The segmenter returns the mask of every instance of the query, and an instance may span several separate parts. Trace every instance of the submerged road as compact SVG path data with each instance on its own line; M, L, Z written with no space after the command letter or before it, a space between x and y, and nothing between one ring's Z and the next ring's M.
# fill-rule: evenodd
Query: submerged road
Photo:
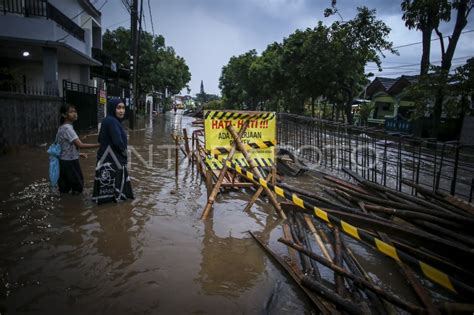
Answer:
M0 157L0 313L122 314L172 313L227 314L257 313L286 314L314 314L312 306L291 281L268 257L246 231L252 230L281 255L287 255L286 247L276 241L281 235L281 227L270 205L259 199L249 214L242 211L250 197L249 193L234 191L218 196L211 218L205 221L199 219L207 198L204 182L187 159L180 158L179 177L175 177L173 141L170 136L173 129L191 128L191 118L169 113L158 117L144 129L129 131L129 144L132 151L130 173L136 200L96 206L91 200L95 161L95 152L89 150L89 158L81 161L85 182L85 192L80 196L65 195L58 197L49 193L47 147L29 148ZM348 240L365 263L372 266L371 276L378 282L392 284L386 289L396 292L403 289L398 274L385 272L391 261L373 257L374 253ZM303 188L308 179L303 177L298 184ZM92 136L84 142L93 142L97 136Z

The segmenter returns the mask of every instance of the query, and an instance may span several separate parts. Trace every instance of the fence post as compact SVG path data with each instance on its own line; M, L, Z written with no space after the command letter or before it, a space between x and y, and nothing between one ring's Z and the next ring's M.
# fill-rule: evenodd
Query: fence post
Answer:
M461 146L459 142L457 142L456 145L455 160L453 168L453 175L451 185L451 192L450 190L451 195L453 195L455 194L456 184L457 175L459 159L459 154L460 148Z

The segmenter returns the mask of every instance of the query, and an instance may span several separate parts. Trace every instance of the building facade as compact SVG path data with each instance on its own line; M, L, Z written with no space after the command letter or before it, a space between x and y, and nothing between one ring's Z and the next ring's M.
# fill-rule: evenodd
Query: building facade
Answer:
M100 62L93 58L92 49L102 49L101 13L87 0L9 0L0 2L0 54L1 84L4 88L25 89L38 89L50 92L54 95L63 96L63 80L88 86L93 85L90 70L92 66L101 66Z

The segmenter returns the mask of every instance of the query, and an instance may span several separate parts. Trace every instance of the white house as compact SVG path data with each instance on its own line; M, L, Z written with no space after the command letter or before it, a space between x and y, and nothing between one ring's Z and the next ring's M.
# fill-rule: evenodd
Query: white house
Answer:
M76 83L87 85L92 85L90 74L90 67L102 64L93 58L91 52L92 48L102 48L101 20L101 13L87 0L9 0L0 2L0 73L2 82L8 81L12 84L18 86L31 87L56 91L62 96L62 83L64 79Z

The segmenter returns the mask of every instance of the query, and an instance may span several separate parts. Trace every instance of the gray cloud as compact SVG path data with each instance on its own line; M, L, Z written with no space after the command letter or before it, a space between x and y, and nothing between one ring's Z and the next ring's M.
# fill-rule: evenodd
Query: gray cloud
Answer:
M152 10L155 33L163 34L167 44L174 47L178 55L184 57L192 73L191 94L197 93L202 79L207 93L219 94L218 81L222 68L228 61L231 56L241 54L251 49L255 49L260 53L271 43L275 41L280 42L298 28L314 27L319 20L329 25L335 18L323 18L324 9L330 5L330 1L307 0L150 0ZM421 41L421 32L406 29L401 18L400 2L379 0L361 1L342 0L337 2L342 16L346 20L353 18L358 6L366 6L377 11L377 17L391 27L392 31L390 37L395 46ZM397 69L404 64L418 64L421 57L421 44L408 47L399 49L400 56L387 55L382 67L391 68L375 75L395 77L404 73L416 75L417 65ZM111 30L121 26L129 27L130 23L127 13L119 0L110 0L103 9L102 24L104 29L112 24ZM455 57L472 56L474 51L474 32L464 34L459 42ZM432 42L432 61L440 60L438 42ZM146 29L151 32L150 19L148 13L147 0L143 3L146 15ZM474 28L472 14L466 30ZM447 33L451 29L449 24L443 31ZM375 71L373 66L369 65L366 70ZM463 58L454 60L459 61L466 62Z

